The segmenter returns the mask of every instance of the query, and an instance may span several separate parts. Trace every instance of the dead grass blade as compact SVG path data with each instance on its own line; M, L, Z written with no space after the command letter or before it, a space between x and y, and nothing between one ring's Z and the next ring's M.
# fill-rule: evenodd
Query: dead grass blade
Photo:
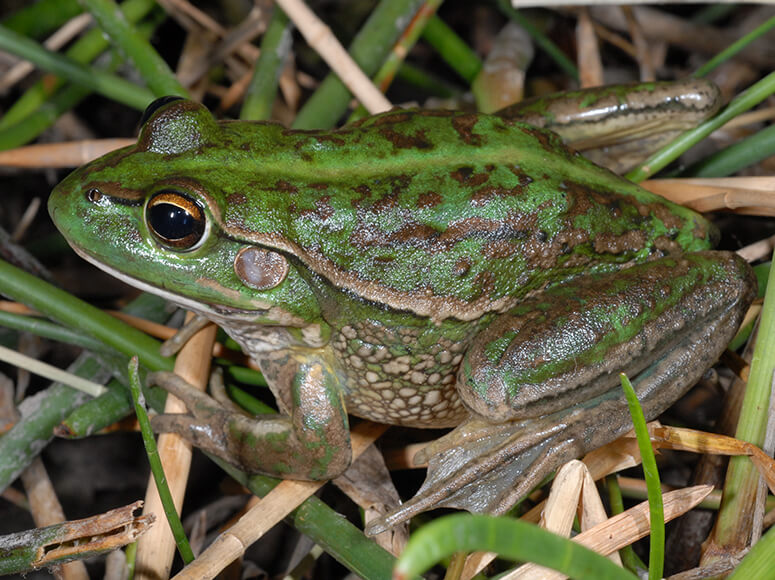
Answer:
M309 44L326 62L353 94L371 114L389 110L393 106L357 65L332 33L330 28L323 23L307 6L302 0L278 0L277 4L281 7L298 28Z
M170 526L159 526L141 539L138 543L135 579L168 578L176 548L175 541ZM187 484L192 456L192 445L186 440L176 433L161 433L158 438L157 446L171 494L178 512L180 513ZM175 372L192 385L202 390L206 388L210 374L211 353L217 329L213 324L201 330L189 340L179 353L175 363ZM163 514L164 510L153 478L149 478L146 499L145 513ZM168 393L164 413L185 413L189 411L183 402Z
M21 147L0 152L0 166L31 169L60 168L76 167L89 162L103 155L116 149L134 144L136 139L111 139L85 140L64 143L38 144Z
M155 520L153 515L134 516L133 513L143 505L139 502L87 518L65 522L51 526L0 537L0 553L8 555L13 554L18 556L22 551L29 552L29 559L25 562L29 569L38 569L55 565L74 559L82 559L113 550L133 542L148 530ZM1 573L13 573L5 568ZM24 571L20 569L15 572Z
M732 177L727 178L654 179L642 182L641 186L670 200L700 212L728 210L743 214L767 216L775 216L775 177Z
M195 560L174 577L175 580L196 580L213 578L230 563L240 556L246 548L257 540L327 482L284 480L262 499L233 526L224 532ZM351 433L353 461L389 427L364 420L354 427Z
M736 455L744 455L749 456L765 481L771 492L775 493L775 461L758 447L750 443L728 436L682 428L670 427L660 427L654 429L652 433L652 442L660 448L689 451L697 453L704 453L735 456Z

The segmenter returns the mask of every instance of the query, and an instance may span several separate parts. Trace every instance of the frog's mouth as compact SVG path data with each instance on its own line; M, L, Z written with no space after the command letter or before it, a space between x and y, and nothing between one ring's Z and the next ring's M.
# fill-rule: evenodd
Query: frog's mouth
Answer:
M103 271L129 285L143 291L160 297L182 308L193 311L206 317L219 318L226 315L231 319L253 319L268 312L270 308L242 309L223 305L197 301L175 293L163 288L138 279L105 264L82 249L71 245L73 249L81 258Z

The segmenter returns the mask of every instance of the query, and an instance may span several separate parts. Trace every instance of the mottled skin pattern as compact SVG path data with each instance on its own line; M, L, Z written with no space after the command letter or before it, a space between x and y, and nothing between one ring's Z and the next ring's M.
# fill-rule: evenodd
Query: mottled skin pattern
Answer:
M217 122L203 106L182 99L151 110L136 145L114 152L74 172L56 188L49 203L53 219L79 254L125 280L208 316L231 334L260 365L284 413L276 418L255 420L231 414L210 403L188 404L194 417L158 420L159 428L179 430L201 445L249 469L291 477L321 479L337 475L350 463L347 413L381 422L422 427L452 427L472 416L495 422L533 420L562 429L551 415L584 409L560 445L546 439L547 460L536 473L546 473L557 461L601 442L628 425L628 418L607 408L620 409L620 396L611 394L616 370L669 377L686 369L651 364L686 342L686 328L726 324L677 388L646 380L637 388L652 415L664 408L717 356L751 298L752 279L747 264L729 254L695 253L709 248L716 231L700 216L651 194L565 148L555 134L500 117L452 112L394 111L337 130L298 132L271 123ZM599 407L612 416L610 429L597 429L607 419L594 414Z

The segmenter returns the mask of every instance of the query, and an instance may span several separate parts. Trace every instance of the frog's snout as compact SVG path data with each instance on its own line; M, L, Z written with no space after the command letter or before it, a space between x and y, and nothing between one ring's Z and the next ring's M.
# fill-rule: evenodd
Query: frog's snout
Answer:
M50 216L55 225L59 228L59 221L61 210L61 202L62 194L60 186L56 186L52 191L48 199L47 208Z

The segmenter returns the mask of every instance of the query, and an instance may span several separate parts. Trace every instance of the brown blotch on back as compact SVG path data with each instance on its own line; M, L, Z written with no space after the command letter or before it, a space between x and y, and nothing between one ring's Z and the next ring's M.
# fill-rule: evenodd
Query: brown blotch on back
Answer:
M564 146L559 138L552 138L552 134L546 131L536 129L532 129L527 126L522 126L522 130L533 138L548 152L554 156L563 152L570 153L570 150Z
M450 176L458 182L463 185L474 187L480 186L489 180L490 175L488 172L474 173L473 167L463 166L451 172Z
M611 217L615 218L620 216L622 212L621 207L623 201L632 206L637 208L641 215L648 215L640 212L639 204L632 199L624 200L621 194L591 188L584 184L569 180L562 181L562 188L560 192L566 195L569 201L569 213L568 217L571 221L577 216L586 215L595 208L600 206L608 207Z
M453 244L460 240L479 234L483 233L487 234L495 232L502 226L501 222L481 217L471 217L451 223L441 235L438 241L448 244Z
M475 134L473 133L473 129L478 120L478 116L475 114L465 114L456 116L451 119L452 125L462 141L467 144L477 146L481 145L482 140L481 135Z
M227 196L226 201L227 205L241 205L247 202L247 196L242 193L232 193Z
M643 248L648 241L646 233L641 230L630 230L620 235L615 235L608 233L596 234L593 245L596 253L605 254L612 254L616 255L631 252L635 252Z
M419 194L417 200L417 207L421 209L429 209L437 206L441 204L444 198L438 193L429 191Z
M450 176L457 181L462 184L466 183L471 176L472 176L474 172L474 168L470 166L461 166L455 170L450 173Z
M470 258L466 257L461 257L463 258L458 259L453 268L452 273L453 276L461 278L468 274L471 268L472 264Z
M508 258L521 251L522 247L522 244L516 243L512 240L496 240L485 244L482 250L482 254L488 259L503 259Z
M664 223L667 228L677 230L682 228L684 224L684 220L671 211L667 206L661 203L654 203L645 206L647 211L652 214L658 219ZM707 236L707 231L703 231L699 237L703 238Z
M359 126L368 121L370 125L378 127L403 123L411 119L414 113L410 111L403 111L399 109L399 110L389 112L388 114L380 115L372 118L367 117L349 125L353 127Z
M374 231L370 228L357 228L350 237L350 242L353 246L363 250L370 247L391 247L397 245L409 245L431 249L436 247L435 241L439 239L440 233L431 226L415 222L411 222L403 225L395 231L388 233Z
M334 133L320 133L315 136L318 142L322 144L324 143L333 145L339 147L343 147L347 144L346 140Z
M406 223L397 230L386 237L390 243L409 244L417 245L418 243L423 246L431 246L433 240L438 239L439 233L436 229L426 224L416 223Z
M509 166L509 170L518 178L519 185L524 188L529 185L533 182L533 178L529 175L524 172L518 165Z
M427 136L425 130L417 130L412 134L396 131L390 128L385 127L380 130L380 134L395 147L401 149L412 149L429 150L434 148L434 144Z
M315 205L317 210L316 213L322 220L326 220L330 218L335 214L335 210L330 203L331 196L324 196L315 200Z
M295 194L298 193L298 188L287 180L279 180L275 183L274 188L278 191Z
M398 192L394 192L383 196L378 199L369 207L369 211L374 214L384 213L399 206L398 201Z

